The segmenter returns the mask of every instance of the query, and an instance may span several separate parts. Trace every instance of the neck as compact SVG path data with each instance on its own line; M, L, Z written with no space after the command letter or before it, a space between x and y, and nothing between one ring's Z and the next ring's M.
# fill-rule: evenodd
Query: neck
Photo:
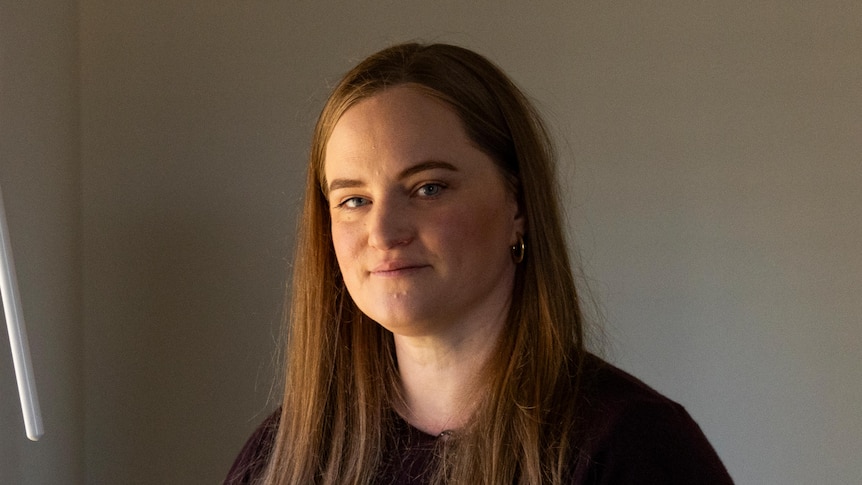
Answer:
M464 427L468 423L487 387L485 369L497 343L502 326L502 322L480 332L472 332L471 337L447 340L436 337L410 337L395 335L395 343L404 402L398 411L413 426L427 433L434 435Z

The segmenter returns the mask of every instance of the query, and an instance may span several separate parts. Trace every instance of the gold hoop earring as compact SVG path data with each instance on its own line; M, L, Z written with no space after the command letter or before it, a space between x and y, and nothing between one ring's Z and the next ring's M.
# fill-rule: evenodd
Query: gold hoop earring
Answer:
M512 258L515 264L520 264L524 259L526 251L526 246L523 237L522 233L517 233L518 240L516 244L511 247L511 252Z

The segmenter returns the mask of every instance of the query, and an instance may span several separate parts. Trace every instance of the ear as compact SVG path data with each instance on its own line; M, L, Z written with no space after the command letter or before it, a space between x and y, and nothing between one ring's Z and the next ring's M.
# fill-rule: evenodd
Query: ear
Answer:
M526 218L520 203L513 196L510 202L513 208L512 215L512 232L511 239L513 243L517 242L518 234L526 234Z

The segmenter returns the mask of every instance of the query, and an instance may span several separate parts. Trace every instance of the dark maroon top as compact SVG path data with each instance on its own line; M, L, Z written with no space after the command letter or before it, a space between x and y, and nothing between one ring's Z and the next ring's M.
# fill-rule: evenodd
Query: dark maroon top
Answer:
M579 434L581 441L577 446L579 456L569 471L570 483L574 485L647 484L684 484L721 485L733 483L721 461L697 424L680 405L666 398L634 377L611 365L601 362L586 377L582 390L585 429ZM393 485L424 484L433 465L434 450L437 440L447 438L428 435L398 418L395 423L396 445L385 453L377 484ZM247 442L229 472L225 485L251 484L260 476L271 451L280 412L278 411L264 421Z

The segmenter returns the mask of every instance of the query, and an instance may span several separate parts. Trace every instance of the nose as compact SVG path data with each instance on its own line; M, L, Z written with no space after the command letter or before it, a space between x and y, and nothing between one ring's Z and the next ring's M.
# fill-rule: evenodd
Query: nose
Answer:
M372 209L367 220L368 242L370 246L380 250L389 250L399 246L407 245L414 239L415 233L412 221L405 206L396 200L383 199L376 200L372 205Z

